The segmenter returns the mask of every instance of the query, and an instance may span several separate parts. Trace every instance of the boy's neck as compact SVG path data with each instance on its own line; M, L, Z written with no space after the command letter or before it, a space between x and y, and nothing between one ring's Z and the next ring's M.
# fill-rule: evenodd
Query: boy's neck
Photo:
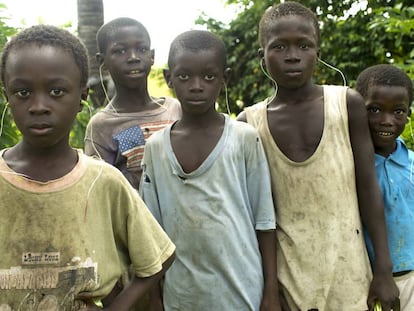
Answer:
M78 152L67 144L59 144L51 147L37 148L23 141L6 151L3 157L8 166L14 171L36 181L45 182L57 179L62 177L71 171L76 165L78 161Z
M374 146L375 152L375 153L384 157L387 158L393 153L396 151L397 147L397 141L394 141L394 143L384 147L382 146Z
M115 95L111 101L111 105L117 112L124 113L129 113L140 112L144 111L153 110L160 106L148 95L144 98L135 96L121 96Z
M316 96L319 96L321 91L322 91L321 86L317 85L313 83L308 83L300 87L294 89L279 87L277 91L277 95L270 105L275 104L282 102L286 104L305 103Z
M121 112L137 112L155 109L159 107L154 101L152 97L150 96L146 87L142 88L143 87L133 89L120 87L116 87L116 92L114 96L111 101L111 104L116 111Z
M187 112L183 111L182 118L176 123L181 127L193 128L194 130L201 129L205 129L210 127L214 127L222 125L223 121L223 115L215 110L211 110L205 113L197 115L198 114L185 113Z

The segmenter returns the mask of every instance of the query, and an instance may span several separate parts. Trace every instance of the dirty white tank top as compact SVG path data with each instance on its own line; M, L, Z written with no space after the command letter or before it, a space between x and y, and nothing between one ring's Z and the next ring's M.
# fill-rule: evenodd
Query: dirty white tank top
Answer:
M278 278L297 306L291 310L306 310L316 308L320 311L345 310L350 311L367 309L366 301L372 276L363 236L357 200L353 155L349 138L346 96L346 88L338 86L324 86L324 128L320 143L312 156L303 162L295 162L286 157L277 146L269 130L266 110L267 100L246 109L247 122L258 129L264 146L272 176L272 185L277 217L277 260Z

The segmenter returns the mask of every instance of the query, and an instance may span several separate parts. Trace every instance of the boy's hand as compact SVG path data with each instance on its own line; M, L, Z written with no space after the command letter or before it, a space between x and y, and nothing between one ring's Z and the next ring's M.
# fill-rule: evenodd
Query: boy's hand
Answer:
M151 300L149 308L149 311L164 311L164 309L162 300L156 300L158 301L152 300Z
M260 309L260 311L282 311L280 304L277 299L270 297L268 297L264 296L261 302ZM266 295L269 296L275 296L273 295Z
M93 302L89 301L88 301L85 306L80 309L79 311L101 311L104 309L97 307L99 306L96 306Z
M100 306L94 303L93 299L91 297L91 293L89 292L80 292L76 297L76 299L78 299L84 302L85 306L78 310L81 311L95 311L102 310L104 309L102 305ZM105 310L110 310L106 308L105 308Z
M80 311L101 311L104 309L101 309L94 305L88 305L88 306L81 308Z
M367 302L368 304L369 310L374 310L374 305L376 300L380 301L383 311L389 311L396 307L399 299L399 292L391 273L384 274L380 274L375 274L371 283Z
M279 293L279 299L282 311L291 311L286 300L286 299L283 294L281 290ZM279 287L280 289L280 284Z

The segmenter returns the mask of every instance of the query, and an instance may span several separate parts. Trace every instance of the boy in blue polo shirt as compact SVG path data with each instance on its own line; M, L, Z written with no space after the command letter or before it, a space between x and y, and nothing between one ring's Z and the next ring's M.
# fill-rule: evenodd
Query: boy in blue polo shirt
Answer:
M385 214L390 252L393 264L393 275L400 292L401 310L414 310L414 185L413 174L414 152L407 148L400 136L404 129L406 123L410 122L411 108L410 108L413 98L413 85L409 77L401 70L391 65L383 64L369 67L360 73L357 80L356 88L365 99L371 136L375 149L375 162L377 177L382 191L385 208ZM375 260L372 243L366 234L367 246L372 265L376 264Z

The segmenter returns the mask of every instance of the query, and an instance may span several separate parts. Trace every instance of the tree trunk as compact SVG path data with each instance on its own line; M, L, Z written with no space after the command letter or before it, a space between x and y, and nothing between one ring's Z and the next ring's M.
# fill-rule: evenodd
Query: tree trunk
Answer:
M90 63L90 73L88 83L89 88L90 86L90 98L94 106L97 107L102 106L106 104L106 96L101 84L99 69L99 65L96 60L95 56L97 52L96 34L99 28L104 22L104 11L103 0L77 0L78 22L78 36L84 43L88 50ZM107 74L102 77L104 80L103 82L106 89L107 86Z

